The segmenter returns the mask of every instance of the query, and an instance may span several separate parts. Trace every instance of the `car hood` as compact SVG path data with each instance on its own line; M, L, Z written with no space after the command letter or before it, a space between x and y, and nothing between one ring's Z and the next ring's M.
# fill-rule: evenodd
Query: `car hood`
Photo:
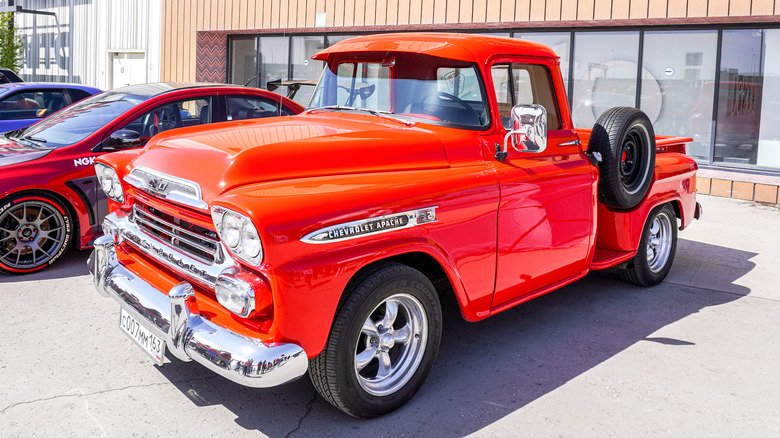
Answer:
M43 149L29 145L20 144L4 136L0 136L0 167L29 161L43 157L50 153L52 149Z
M342 174L426 169L448 167L444 146L438 136L423 125L407 126L402 122L372 115L317 112L290 117L213 124L208 126L174 131L169 135L155 139L132 163L133 167L141 166L198 183L201 188L204 200L210 204L214 198L233 188L257 182Z

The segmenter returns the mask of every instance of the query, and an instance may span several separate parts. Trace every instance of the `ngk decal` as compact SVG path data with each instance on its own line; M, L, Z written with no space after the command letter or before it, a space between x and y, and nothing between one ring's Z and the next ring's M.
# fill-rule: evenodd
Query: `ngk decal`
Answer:
M93 157L85 157L77 159L74 159L74 166L78 167L79 166L93 165L96 157L92 156Z

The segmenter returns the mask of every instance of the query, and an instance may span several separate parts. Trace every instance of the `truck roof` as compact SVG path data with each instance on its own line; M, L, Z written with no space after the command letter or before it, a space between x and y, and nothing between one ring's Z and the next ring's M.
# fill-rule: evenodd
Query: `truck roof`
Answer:
M420 53L450 59L454 59L472 62L481 62L497 54L521 55L548 58L559 58L552 50L544 45L520 39L474 34L448 33L419 33L413 32L373 35L352 38L333 45L315 54L312 58L316 60L326 60L332 53L355 52L399 52Z

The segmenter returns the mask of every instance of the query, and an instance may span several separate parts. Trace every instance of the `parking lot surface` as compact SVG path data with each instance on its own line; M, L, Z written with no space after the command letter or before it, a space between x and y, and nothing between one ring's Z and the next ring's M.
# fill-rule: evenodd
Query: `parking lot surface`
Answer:
M90 251L72 252L51 269L27 276L0 276L0 436L367 436L685 436L780 436L780 209L731 199L700 196L705 216L680 234L677 258L669 276L661 285L648 289L633 286L608 273L594 273L569 286L478 323L463 322L454 303L445 303L444 335L438 359L426 384L413 400L398 411L376 420L355 420L320 399L307 378L273 389L247 389L217 376L196 363L173 360L158 368L119 328L119 308L115 301L98 296L84 265Z

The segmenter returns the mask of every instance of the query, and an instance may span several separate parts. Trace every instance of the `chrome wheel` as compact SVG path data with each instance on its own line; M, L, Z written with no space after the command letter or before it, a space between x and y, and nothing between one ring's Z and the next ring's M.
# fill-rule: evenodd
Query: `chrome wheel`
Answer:
M376 307L365 321L355 347L354 369L359 383L366 392L375 396L384 396L394 393L405 385L418 369L424 354L428 335L428 322L422 304L413 296L406 294L398 294L389 297Z
M664 269L671 253L672 243L672 221L667 212L662 211L654 217L649 229L649 234L647 240L646 252L648 267L652 273L657 273Z
M66 219L58 209L46 202L35 200L25 200L9 208L0 214L0 263L4 266L16 270L27 270L34 269L43 265L59 254L67 238Z

